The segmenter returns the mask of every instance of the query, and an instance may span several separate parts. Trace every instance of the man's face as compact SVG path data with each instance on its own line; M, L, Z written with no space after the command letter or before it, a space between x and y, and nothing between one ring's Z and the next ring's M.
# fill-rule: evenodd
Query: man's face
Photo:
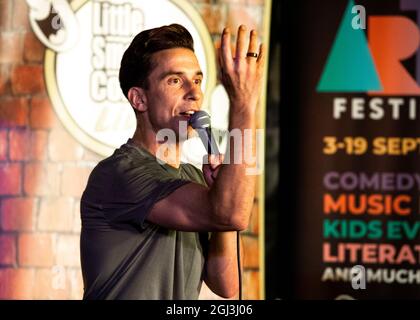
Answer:
M200 110L203 96L201 86L203 75L196 57L193 51L185 48L176 48L159 51L152 56L154 67L148 78L148 89L146 90L148 115L153 128L155 132L164 128L174 130L176 135L179 136L179 126L181 121L188 121L192 112Z

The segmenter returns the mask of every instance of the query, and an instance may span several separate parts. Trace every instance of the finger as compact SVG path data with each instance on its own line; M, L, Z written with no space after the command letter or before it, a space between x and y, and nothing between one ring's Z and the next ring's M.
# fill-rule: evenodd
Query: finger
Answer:
M258 36L256 30L251 30L250 35L250 39L247 54L250 53L257 53L258 55L257 49L258 51L258 46L257 42L258 40ZM247 55L247 61L253 63L257 61L257 58L255 57L250 56L249 58Z
M203 173L209 173L209 174L215 170L212 168L212 164L210 163L203 163L202 168Z
M223 154L219 154L219 163L222 164L225 158L225 155Z
M206 166L204 167L203 168L203 174L206 182L209 187L211 186L214 180L213 175L213 173L211 169L207 166Z
M219 163L212 163L211 166L211 170L214 171L220 167L222 165Z
M246 43L245 45L246 39L246 28L244 25L240 25L238 29L236 47L236 54L235 58L236 62L241 62L246 56Z
M265 59L265 47L263 43L261 43L260 46L260 52L258 53L258 57L257 62L260 63L264 63Z
M209 165L210 164L212 168L214 168L221 164L219 155L210 154L208 157L209 161Z
M264 64L265 60L265 48L264 44L260 44L259 50L259 54L257 60L258 63L262 65Z
M230 70L232 68L233 64L232 54L231 49L231 43L230 45L231 39L230 32L229 28L224 28L222 35L221 44L221 67L226 70Z
M218 68L218 74L217 72L218 80L221 82L223 78L223 69L222 54L222 50L220 46L217 50L217 54Z
M220 167L220 165L211 172L211 176L214 180L215 179L217 178Z

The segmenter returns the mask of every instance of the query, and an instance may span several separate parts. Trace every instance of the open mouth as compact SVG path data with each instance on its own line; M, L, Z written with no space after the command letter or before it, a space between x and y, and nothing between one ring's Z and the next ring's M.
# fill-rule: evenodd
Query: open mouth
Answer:
M190 110L188 111L182 112L179 114L185 117L189 118L196 112L192 110Z

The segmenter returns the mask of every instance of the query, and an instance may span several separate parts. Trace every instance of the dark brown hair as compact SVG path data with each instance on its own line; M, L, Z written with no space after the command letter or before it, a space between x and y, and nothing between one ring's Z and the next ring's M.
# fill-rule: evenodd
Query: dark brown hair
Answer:
M131 87L137 86L146 89L148 88L147 78L154 67L152 59L152 55L157 52L163 50L175 48L186 48L194 51L193 42L193 38L186 28L178 24L171 24L171 25L145 30L137 34L125 52L122 59L119 75L120 86L125 96L128 97L128 92Z

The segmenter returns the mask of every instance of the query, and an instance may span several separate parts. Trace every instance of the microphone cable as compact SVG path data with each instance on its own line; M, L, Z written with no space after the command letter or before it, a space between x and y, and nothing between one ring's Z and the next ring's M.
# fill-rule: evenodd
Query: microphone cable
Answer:
M240 231L237 231L237 255L238 273L239 292L239 299L241 302L242 298L242 274L241 270L240 251Z

